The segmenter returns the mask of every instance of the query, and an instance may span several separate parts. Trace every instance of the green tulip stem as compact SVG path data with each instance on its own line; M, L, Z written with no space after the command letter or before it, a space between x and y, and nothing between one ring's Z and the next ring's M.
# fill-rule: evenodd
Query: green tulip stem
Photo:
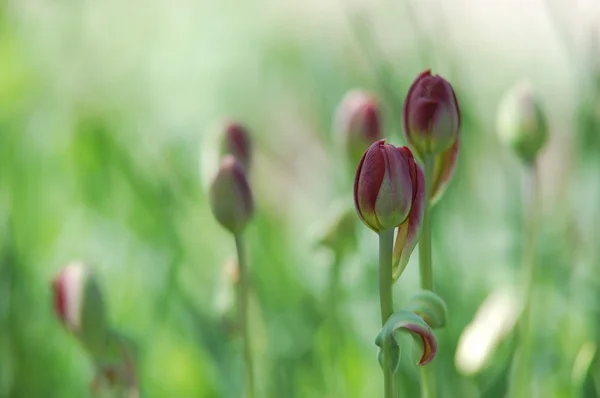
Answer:
M510 383L510 397L531 397L532 373L532 335L531 330L532 316L533 294L535 283L536 257L537 213L539 205L539 178L537 164L534 162L527 164L523 193L523 219L524 237L522 254L523 290L522 294L523 300L523 308L518 325L518 349L512 365Z
M432 179L434 163L434 158L432 155L424 156L425 195L426 201L425 200L422 224L422 229L419 244L419 264L421 288L425 290L433 290L432 260L431 251L431 239L430 216L430 202Z
M237 305L239 325L242 337L243 353L243 359L245 368L244 375L245 382L244 387L245 391L244 398L254 398L254 389L253 362L248 323L248 304L249 300L248 287L249 283L248 272L242 237L240 234L235 234L235 241L238 259L239 277L237 289Z
M394 229L387 229L379 232L379 290L381 314L382 326L384 326L389 317L393 314L393 300L392 289L393 285L392 272L392 260L394 237ZM396 398L395 381L391 366L388 362L387 364L383 364L382 368L384 375L384 386L385 398ZM387 362L392 358L391 347L389 343L389 338L388 342L384 343L383 350L383 360Z
M422 224L422 229L419 244L419 265L421 289L433 291L432 257L431 253L430 202L434 164L434 155L424 155L424 162L425 192L425 200ZM432 364L420 368L421 378L421 398L432 398L436 397L435 378L431 368Z

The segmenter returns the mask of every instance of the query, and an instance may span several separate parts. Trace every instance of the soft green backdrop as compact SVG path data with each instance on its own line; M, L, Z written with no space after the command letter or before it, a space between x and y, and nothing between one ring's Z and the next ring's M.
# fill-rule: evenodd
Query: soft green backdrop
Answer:
M600 202L600 64L592 22L599 7L571 8L566 1L530 2L405 2L233 1L85 1L7 0L0 2L0 398L85 397L94 371L77 342L64 331L52 312L50 279L70 259L83 259L96 267L114 326L137 342L141 384L144 397L240 397L239 348L221 319L227 296L223 267L234 252L233 239L212 219L204 192L214 164L211 154L215 123L230 117L243 121L253 132L256 150L252 181L259 209L246 234L253 280L251 317L260 398L343 398L380 397L382 385L374 340L379 328L375 235L359 224L357 250L342 266L337 322L331 322L327 302L332 255L314 244L337 208L351 203L353 171L343 167L331 128L334 108L347 90L359 87L373 91L383 100L386 136L401 145L401 102L413 77L429 66L452 82L462 105L463 121L459 167L442 202L434 210L433 248L435 284L450 310L449 326L439 333L440 349L436 364L442 397L503 397L515 343L509 320L506 335L476 372L468 375L456 352L457 342L483 301L492 293L508 291L508 304L493 309L481 328L489 335L518 308L522 167L494 136L495 108L502 92L521 79L530 79L539 92L553 129L541 160L543 218L534 311L536 332L533 386L538 397L600 396L600 361L595 358L600 336L599 244ZM418 397L417 351L406 341L401 372L402 397ZM418 288L416 254L394 291L398 307ZM464 354L482 351L482 341L472 337Z

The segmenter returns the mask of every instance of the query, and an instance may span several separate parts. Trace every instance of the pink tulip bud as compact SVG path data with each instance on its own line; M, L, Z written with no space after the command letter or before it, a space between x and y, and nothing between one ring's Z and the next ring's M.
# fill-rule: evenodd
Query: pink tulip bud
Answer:
M355 90L347 93L336 110L335 128L341 139L347 153L349 159L353 166L357 164L365 151L372 143L382 138L381 133L380 111L377 99L371 94L359 90Z
M243 167L239 161L231 155L226 155L221 162L219 170L211 185L209 195L212 212L219 223L233 234L237 234L241 233L253 214L253 202L252 193Z
M104 305L99 286L89 267L80 262L73 262L64 267L52 281L52 288L54 296L54 305L56 313L66 329L78 338L88 351L94 355L104 351L108 329Z
M376 232L387 229L397 227L410 219L413 210L412 205L415 199L422 196L422 188L418 183L419 167L414 161L411 151L407 147L398 148L392 145L385 144L385 140L379 140L371 145L361 159L355 176L354 193L355 207L360 218L367 226Z
M410 88L406 97L404 105L404 129L407 139L420 157L427 155L437 155L451 147L456 141L460 127L460 112L457 100L452 86L444 79L438 75L432 76L429 69L418 76Z
M228 154L234 156L241 164L248 172L250 166L252 154L252 145L250 136L248 130L240 124L233 122L226 123L221 143L221 155L224 156Z

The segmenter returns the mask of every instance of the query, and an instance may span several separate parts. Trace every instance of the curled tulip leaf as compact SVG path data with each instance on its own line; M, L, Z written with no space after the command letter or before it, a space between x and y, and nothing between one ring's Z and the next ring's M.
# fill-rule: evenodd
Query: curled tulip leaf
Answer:
M445 326L448 315L447 307L443 299L432 291L424 290L420 291L412 297L406 309L413 312L419 316L433 329L441 328Z
M433 360L437 351L437 340L433 331L425 321L419 316L413 312L406 310L399 310L391 315L376 338L375 343L381 349L379 355L379 360L382 367L390 367L391 373L396 373L399 366L400 358L400 347L397 338L397 334L403 332L409 332L415 337L420 338L423 347L423 351L420 359L417 365L422 366L427 364ZM385 344L389 344L391 356L388 361L384 356L384 348Z

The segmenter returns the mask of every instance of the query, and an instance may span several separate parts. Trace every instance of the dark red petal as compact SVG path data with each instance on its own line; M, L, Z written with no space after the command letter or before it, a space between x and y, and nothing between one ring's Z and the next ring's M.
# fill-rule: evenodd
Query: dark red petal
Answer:
M364 210L370 211L374 211L376 202L385 173L385 160L382 151L383 139L373 144L367 151L362 165L358 187L358 199L360 207Z
M419 132L428 134L431 126L431 124L434 119L440 105L437 101L422 98L417 100L411 112L411 128L415 129L417 134Z
M367 225L365 218L362 214L366 203L371 203L367 210L373 212L380 185L383 179L384 171L383 159L379 147L385 143L384 139L375 142L369 147L360 160L355 176L354 189L354 200L356 209L359 216ZM383 170L378 178L376 171L378 169Z
M417 89L420 85L423 79L431 76L431 72L430 69L427 69L418 76L415 80L410 87L408 91L404 102L403 111L403 116L404 132L409 140L410 117L410 112L409 110L412 106L412 100L413 95Z
M65 290L64 281L60 274L52 283L52 287L54 298L54 307L57 314L62 322L64 322L66 318L66 294Z
M380 138L380 120L377 107L375 103L371 102L364 105L362 110L364 117L362 118L363 128L365 133L365 137L370 143Z
M247 167L249 165L251 154L251 144L247 130L239 124L231 121L226 128L226 138L225 138L228 151L233 155Z
M431 83L429 97L430 98L439 102L447 104L453 101L452 90L451 86L446 80L436 75L434 79Z

